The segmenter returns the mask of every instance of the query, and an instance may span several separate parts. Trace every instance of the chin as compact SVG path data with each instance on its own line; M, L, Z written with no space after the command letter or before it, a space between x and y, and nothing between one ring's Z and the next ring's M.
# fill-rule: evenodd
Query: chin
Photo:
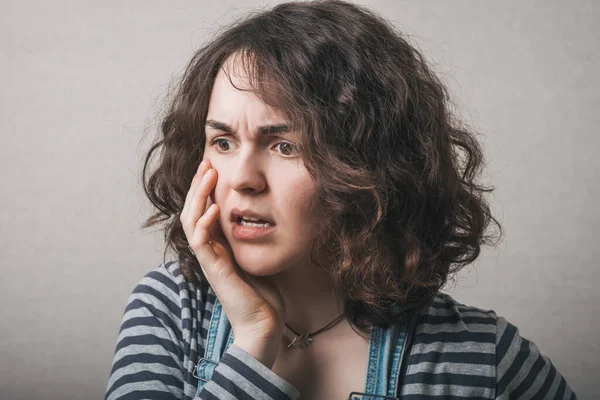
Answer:
M275 256L272 251L267 251L260 249L238 249L234 251L235 259L240 268L250 275L259 276L271 276L279 273L286 269L283 265L284 262Z
M263 263L259 263L251 261L247 262L243 262L237 261L240 268L250 275L263 277L266 276L272 276L277 274L283 271L280 266L276 265L266 265Z

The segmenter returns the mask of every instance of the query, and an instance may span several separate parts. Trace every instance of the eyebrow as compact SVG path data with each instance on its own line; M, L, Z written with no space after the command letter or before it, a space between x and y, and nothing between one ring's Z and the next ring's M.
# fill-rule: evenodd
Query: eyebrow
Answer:
M273 124L271 125L260 126L258 129L258 133L261 135L273 135L283 133L287 133L291 131L289 126L286 124ZM231 127L224 123L210 119L206 120L206 125L214 129L227 133L232 134L236 134Z

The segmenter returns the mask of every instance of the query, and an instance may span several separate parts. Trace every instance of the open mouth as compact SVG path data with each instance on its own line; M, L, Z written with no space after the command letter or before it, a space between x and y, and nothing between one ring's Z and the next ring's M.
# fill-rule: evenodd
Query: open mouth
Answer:
M237 208L233 208L231 211L232 233L235 238L241 240L250 240L262 238L265 239L273 234L276 229L276 224L270 220L272 219L268 214L268 213L256 211L251 209L245 209L241 210Z
M276 229L275 224L262 220L247 219L242 217L237 217L234 221L232 232L234 237L239 240L244 240L265 239L271 236Z

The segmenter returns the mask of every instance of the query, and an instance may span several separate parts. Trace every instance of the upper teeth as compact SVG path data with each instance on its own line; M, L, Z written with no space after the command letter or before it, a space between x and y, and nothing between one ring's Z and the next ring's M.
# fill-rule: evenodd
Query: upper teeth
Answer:
M253 219L245 217L241 217L242 219L248 221L257 222L260 220L258 219Z
M271 226L271 224L269 223L262 223L250 222L246 220L246 219L242 217L241 221L240 219L240 224L243 226L264 227L262 228Z

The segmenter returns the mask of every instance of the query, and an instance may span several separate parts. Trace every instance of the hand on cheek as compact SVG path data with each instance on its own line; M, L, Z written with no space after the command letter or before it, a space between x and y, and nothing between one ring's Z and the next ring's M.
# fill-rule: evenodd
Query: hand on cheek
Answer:
M218 204L221 210L221 204L219 204L215 201L215 191L218 184L219 175L217 170L214 166L209 158L205 157L203 160L212 170L216 172L216 181L213 189L207 197L207 201L206 210L213 204ZM211 227L210 231L213 236L225 242L227 242L222 230L221 223L221 219L226 216L220 215L218 220Z
M216 186L219 174L213 169L209 160L205 160L198 168L186 196L184 205L180 215L180 222L188 243L188 249L197 259L205 278L212 287L223 306L231 324L236 338L235 344L239 346L269 368L273 366L281 341L285 315L285 308L282 296L270 278L259 279L248 277L235 261L229 243L221 239L223 234L213 233L214 228L220 230L220 224L216 223L221 214L221 209L218 204L207 208L207 203Z
M214 202L215 204L214 194L216 187L216 183L215 185L215 189L212 190L207 199L207 204L206 208L208 209ZM204 156L202 160L200 161L206 164L211 168L217 172L217 184L218 182L218 172L212 164L212 162L209 157L205 156Z

